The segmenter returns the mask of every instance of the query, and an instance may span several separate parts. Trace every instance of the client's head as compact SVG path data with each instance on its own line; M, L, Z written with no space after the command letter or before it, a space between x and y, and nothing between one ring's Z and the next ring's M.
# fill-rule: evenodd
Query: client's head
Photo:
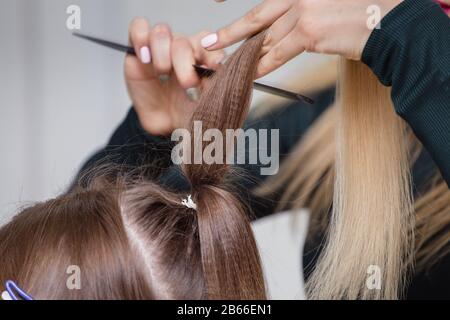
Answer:
M182 199L188 200L189 195L170 191L150 182L140 183L132 187L110 185L101 180L86 188L76 188L68 194L26 209L0 230L0 280L2 285L8 280L13 280L35 299L191 299L214 298L247 299L265 297L258 255L246 215L239 202L231 193L219 187L205 186L196 192L196 209L183 203Z
M27 208L0 229L0 291L8 280L14 281L35 299L265 299L264 282L258 253L246 210L228 184L229 167L225 164L183 164L180 170L189 187L185 190L176 189L161 180L154 181L119 179L99 175L55 199ZM214 128L223 131L241 127L247 113L256 65L252 63L260 52L264 34L259 34L246 42L206 84L191 121L202 121L204 129Z

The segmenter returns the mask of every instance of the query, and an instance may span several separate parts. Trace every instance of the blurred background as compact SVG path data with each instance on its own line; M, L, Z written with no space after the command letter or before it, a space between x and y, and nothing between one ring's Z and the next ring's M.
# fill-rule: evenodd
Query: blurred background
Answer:
M203 30L214 30L229 23L257 4L257 0L230 0L224 3L217 3L211 0L0 0L0 37L1 41L0 64L0 223L4 222L22 207L52 197L65 190L84 161L96 150L106 143L113 131L124 117L130 105L123 79L123 54L74 38L66 27L67 9L70 5L78 5L81 9L81 32L126 44L128 36L128 25L134 16L147 17L151 23L164 22L170 24L175 32L193 34ZM305 53L265 79L261 82L290 89L289 80L327 58ZM295 265L294 270L299 270L300 257L283 250ZM298 291L298 286L294 284L292 293L286 291L287 287L279 285L279 290L286 298ZM262 223L262 230L257 232L259 237L264 239L272 223ZM253 104L256 105L270 97L265 94L255 93ZM275 257L279 266L283 264L280 258ZM296 247L300 244L297 239L292 242Z

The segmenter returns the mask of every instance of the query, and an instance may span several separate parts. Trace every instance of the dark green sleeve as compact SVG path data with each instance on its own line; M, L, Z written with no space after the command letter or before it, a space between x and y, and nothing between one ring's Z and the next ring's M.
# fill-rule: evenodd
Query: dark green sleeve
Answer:
M384 85L392 87L392 98L396 111L410 126L419 140L430 153L440 170L446 182L450 187L450 19L439 6L430 0L405 0L384 17L381 23L381 28L373 31L363 52L362 61L370 67Z

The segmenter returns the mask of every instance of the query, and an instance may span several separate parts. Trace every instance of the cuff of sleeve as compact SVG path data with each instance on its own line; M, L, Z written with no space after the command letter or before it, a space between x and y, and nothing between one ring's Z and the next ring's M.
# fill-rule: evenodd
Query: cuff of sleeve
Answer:
M439 5L429 0L405 0L385 16L381 22L381 28L373 31L363 52L362 61L369 66L384 85L392 87L392 99L396 111L409 125L417 137L428 150L450 187L450 113L449 109L450 93L450 32L450 20Z
M384 85L388 86L392 86L392 75L395 65L401 62L405 57L401 56L402 48L408 45L407 42L412 36L408 36L410 29L416 25L415 21L423 23L424 20L430 19L429 10L438 10L442 11L439 5L429 0L405 0L392 10L382 19L379 28L373 30L363 51L361 60L370 67Z

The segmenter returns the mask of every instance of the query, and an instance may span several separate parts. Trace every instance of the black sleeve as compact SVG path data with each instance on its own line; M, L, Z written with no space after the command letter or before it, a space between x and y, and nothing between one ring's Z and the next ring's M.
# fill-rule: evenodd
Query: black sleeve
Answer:
M429 152L440 170L446 182L450 187L450 19L438 5L429 0L405 0L385 16L381 23L381 27L373 31L363 52L362 61L370 67L384 85L392 87L392 98L396 111L411 127L417 137Z
M450 254L447 254L429 268L421 271L415 274L407 291L406 298L410 300L450 300Z

